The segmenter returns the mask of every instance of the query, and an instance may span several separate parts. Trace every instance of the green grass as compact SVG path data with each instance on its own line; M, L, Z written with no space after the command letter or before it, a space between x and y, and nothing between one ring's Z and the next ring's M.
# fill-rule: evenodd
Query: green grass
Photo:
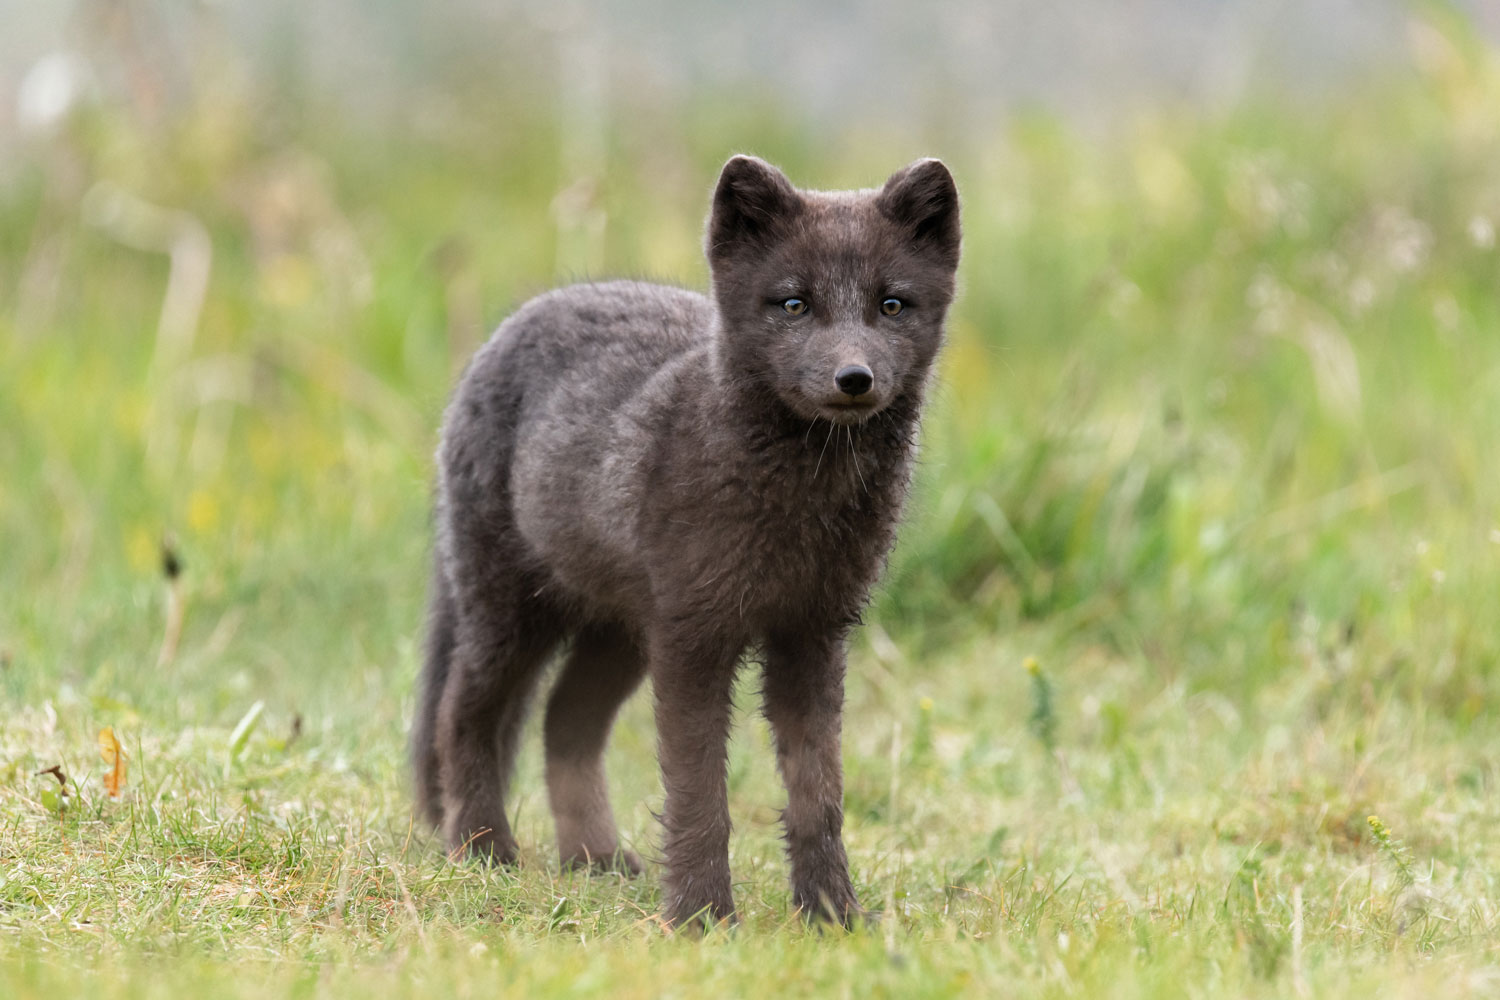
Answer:
M603 136L607 169L583 210L549 207L569 177L550 109L473 106L473 128L410 134L331 119L313 105L288 122L231 88L204 86L164 126L108 101L26 148L0 184L0 972L0 996L526 995L1485 996L1500 986L1497 703L1500 699L1500 188L1500 55L1451 26L1425 34L1418 74L1320 105L1142 117L1090 141L1047 119L881 141L854 128L838 144L755 107L634 108ZM846 734L848 842L857 885L884 920L851 936L806 929L790 915L776 821L782 797L748 677L730 772L740 929L685 941L658 923L656 868L635 882L557 872L532 733L515 802L524 866L500 873L447 863L437 839L412 821L404 762L425 584L429 455L451 375L484 330L527 294L582 273L646 273L702 286L701 218L716 165L744 147L771 156L807 185L871 184L912 155L940 152L961 180L967 229L962 284L907 529L853 656ZM652 856L660 798L647 700L638 697L619 725L609 758L625 840ZM199 226L209 235L208 286L179 346L160 314L173 265L138 245ZM106 797L96 733L111 725L131 755L124 797ZM186 567L171 600L159 564L165 535ZM112 199L111 189L188 214L157 219ZM174 656L161 657L172 600L184 611ZM59 804L54 764L71 782Z

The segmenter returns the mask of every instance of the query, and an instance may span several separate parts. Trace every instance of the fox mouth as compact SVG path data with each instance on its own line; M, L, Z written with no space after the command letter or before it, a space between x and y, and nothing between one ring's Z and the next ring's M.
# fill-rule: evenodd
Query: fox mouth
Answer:
M869 418L881 408L879 402L874 399L857 398L844 400L825 400L818 407L819 415L837 424L847 425L858 424Z

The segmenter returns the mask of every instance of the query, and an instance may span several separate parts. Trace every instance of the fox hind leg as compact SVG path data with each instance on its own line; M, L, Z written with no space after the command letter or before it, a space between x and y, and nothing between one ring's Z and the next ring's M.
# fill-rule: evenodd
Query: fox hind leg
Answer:
M608 792L602 756L618 709L640 683L646 669L643 651L626 630L617 626L588 627L580 632L551 692L545 718L546 772L549 798L554 817L560 859L564 867L585 865L637 874L643 869L638 855L621 849Z
M513 598L518 588L506 588L509 593L490 590L458 614L449 668L436 714L435 737L444 831L449 850L501 864L515 861L518 848L509 828L504 799L529 698L546 659L562 635L559 623L547 610Z

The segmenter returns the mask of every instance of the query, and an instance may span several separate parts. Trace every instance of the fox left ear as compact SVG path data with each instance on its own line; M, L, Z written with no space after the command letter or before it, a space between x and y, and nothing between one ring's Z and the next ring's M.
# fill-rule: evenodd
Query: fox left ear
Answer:
M877 205L882 214L908 231L914 243L933 254L946 265L956 268L959 258L961 239L958 192L951 173L940 160L930 158L917 161L892 175L877 197Z
M799 213L803 200L785 176L772 165L754 156L738 155L731 158L723 167L714 195L707 236L707 254L712 263L734 252L738 247L762 243L774 237L785 224Z

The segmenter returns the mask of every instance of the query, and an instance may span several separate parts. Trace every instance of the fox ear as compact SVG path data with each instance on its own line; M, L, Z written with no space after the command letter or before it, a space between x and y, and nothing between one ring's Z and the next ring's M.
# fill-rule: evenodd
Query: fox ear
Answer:
M940 160L930 158L917 161L892 175L877 197L878 209L889 219L908 231L914 244L951 267L957 267L961 240L958 192L951 173Z
M772 165L754 156L738 155L731 158L723 168L714 194L707 236L707 254L711 261L723 258L742 245L760 242L801 211L802 198L785 176Z

